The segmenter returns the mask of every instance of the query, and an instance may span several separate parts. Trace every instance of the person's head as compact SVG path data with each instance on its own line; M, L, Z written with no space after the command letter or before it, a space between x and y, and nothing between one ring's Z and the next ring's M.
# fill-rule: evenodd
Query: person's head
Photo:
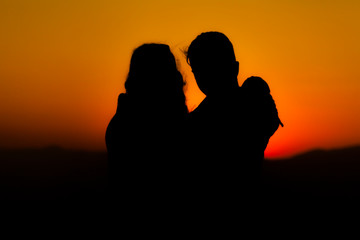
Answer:
M191 67L200 90L206 95L216 94L222 91L225 92L228 90L238 86L237 77L239 70L239 64L236 60L233 46L229 39L222 33L218 32L205 32L196 37L196 39L192 41L187 51L187 61Z
M159 101L164 106L177 103L175 104L185 106L185 97L183 89L185 83L184 82L181 73L178 71L175 58L168 45L151 43L149 44L144 44L135 49L132 55L130 65L129 73L125 85L126 93L141 99L147 99L143 101Z
M266 81L264 80L260 77L253 76L248 78L244 81L244 82L241 87L248 92L252 94L259 95L263 95L270 94L270 88Z

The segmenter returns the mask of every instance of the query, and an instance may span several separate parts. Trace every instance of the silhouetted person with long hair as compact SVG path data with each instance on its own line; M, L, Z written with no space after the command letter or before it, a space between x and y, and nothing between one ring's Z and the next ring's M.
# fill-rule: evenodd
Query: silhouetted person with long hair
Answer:
M108 150L110 191L114 195L133 204L138 201L148 203L155 199L170 196L169 191L175 188L179 169L178 167L183 146L184 123L188 113L183 90L184 82L182 76L177 68L175 59L168 45L162 44L145 44L134 50L131 60L129 72L125 85L126 92L119 95L116 113L109 123L106 133L106 145Z
M247 195L251 192L256 191L260 177L262 163L266 146L269 139L279 126L279 122L273 121L269 125L265 119L277 118L270 110L270 115L263 118L263 107L253 101L251 91L239 87L237 77L239 70L239 64L236 60L232 44L224 34L217 32L207 32L199 35L190 45L187 52L187 60L191 67L199 88L207 96L190 115L189 122L190 130L193 134L193 171L194 185L198 188L195 192L203 192L207 198L213 197L217 199L221 198L234 200L242 194Z

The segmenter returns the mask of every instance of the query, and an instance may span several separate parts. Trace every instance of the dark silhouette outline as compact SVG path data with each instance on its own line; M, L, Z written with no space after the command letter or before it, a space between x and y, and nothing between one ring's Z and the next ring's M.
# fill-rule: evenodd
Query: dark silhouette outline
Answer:
M248 100L250 100L253 109L258 110L254 114L256 117L257 125L261 130L264 134L264 144L263 149L265 150L269 141L271 137L276 131L278 129L279 125L284 126L279 117L275 102L272 97L270 93L270 87L261 77L253 76L245 80L241 87Z
M270 89L262 94L264 86L256 84L258 79L250 78L244 87L239 87L237 77L239 70L239 64L236 60L234 50L231 42L224 34L217 32L207 32L199 35L190 45L186 53L188 62L191 67L200 90L207 96L196 109L190 113L189 126L193 135L192 145L196 146L193 153L194 163L193 181L198 189L203 189L204 196L209 197L232 199L239 194L239 189L244 189L243 193L255 193L260 179L261 167L264 157L264 151L270 138L277 129L280 123L275 104L270 94Z
M179 180L180 162L183 150L184 125L188 112L185 102L185 97L183 89L185 83L177 68L175 59L167 44L143 44L134 51L131 59L129 73L125 85L126 93L119 94L117 111L108 126L106 133L106 140L109 162L109 181L111 194L121 195L122 201L126 199L133 204L138 201L149 203L150 199L169 198L171 189L176 189L176 185Z

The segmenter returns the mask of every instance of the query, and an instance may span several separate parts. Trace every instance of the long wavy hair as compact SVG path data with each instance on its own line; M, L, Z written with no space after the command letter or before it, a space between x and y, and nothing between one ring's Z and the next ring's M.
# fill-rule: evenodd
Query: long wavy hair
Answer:
M125 85L126 93L130 96L135 96L138 100L152 103L161 104L157 106L166 112L186 114L188 110L186 106L186 101L184 91L184 87L185 83L180 72L178 71L175 58L167 44L161 44L150 43L148 44L144 44L135 49L131 58L129 72Z

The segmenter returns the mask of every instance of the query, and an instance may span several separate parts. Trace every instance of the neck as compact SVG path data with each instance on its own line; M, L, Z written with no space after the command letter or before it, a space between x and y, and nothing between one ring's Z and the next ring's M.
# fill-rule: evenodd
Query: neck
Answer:
M220 89L213 93L207 95L206 97L210 99L226 99L230 97L230 98L238 93L239 86L236 87L227 89Z
M230 84L219 86L217 88L214 92L213 94L216 95L226 95L231 94L235 92L239 89L239 86L237 81L235 81Z

